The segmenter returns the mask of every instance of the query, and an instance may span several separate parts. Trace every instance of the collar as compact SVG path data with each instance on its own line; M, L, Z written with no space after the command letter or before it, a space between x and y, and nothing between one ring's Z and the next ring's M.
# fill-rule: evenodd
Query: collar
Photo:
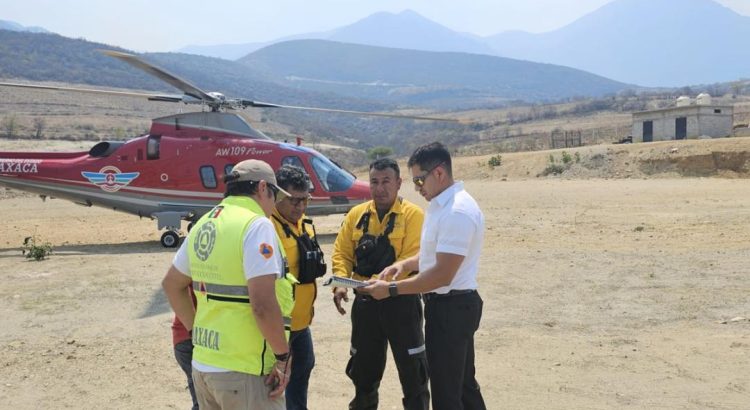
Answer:
M454 196L458 192L464 190L464 185L463 181L455 181L454 184L447 188L433 199L437 204L441 207L445 206Z
M262 208L258 202L252 197L243 195L234 195L225 198L221 201L233 205L243 207L250 210L255 213L265 217L266 216Z
M281 223L291 227L295 232L297 234L301 233L301 229L302 222L306 217L305 213L296 223L291 223L280 214L277 209L274 209L273 215L279 220L277 221L274 218L274 222L281 222Z
M403 213L403 208L402 204L404 199L398 196L391 207L385 215L392 213L399 214ZM368 205L368 209L372 214L377 215L377 210L375 206L374 201L371 200Z

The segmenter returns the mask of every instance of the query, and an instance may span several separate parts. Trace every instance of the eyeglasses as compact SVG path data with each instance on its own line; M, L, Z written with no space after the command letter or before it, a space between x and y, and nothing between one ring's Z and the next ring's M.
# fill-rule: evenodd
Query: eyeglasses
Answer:
M270 183L267 183L267 185L273 193L274 201L276 201L278 200L279 188L274 185Z
M428 176L436 169L440 166L444 164L444 162L441 162L434 166L428 170L423 174L419 176L416 176L412 178L413 183L418 187L422 187L424 184L427 177Z
M288 197L286 198L290 203L293 206L298 206L301 204L307 206L310 200L310 199L309 195L305 197Z

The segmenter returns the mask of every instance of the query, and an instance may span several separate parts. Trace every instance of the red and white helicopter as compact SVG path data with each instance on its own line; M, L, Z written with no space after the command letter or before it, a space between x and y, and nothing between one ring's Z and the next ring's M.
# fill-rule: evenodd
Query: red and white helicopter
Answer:
M455 121L450 119L281 105L241 99L228 99L223 94L204 91L184 80L131 54L105 50L105 54L117 58L161 79L183 92L182 96L137 93L9 83L0 83L4 86L146 97L150 100L202 105L209 110L172 115L154 119L148 134L126 141L98 142L87 152L59 153L29 152L0 152L0 185L39 194L43 199L47 197L63 198L87 206L99 206L157 220L158 230L165 229L160 241L165 248L179 245L181 220L194 222L223 198L224 187L220 180L236 163L249 158L263 159L275 169L284 164L298 165L306 170L311 180L311 201L307 212L312 215L343 213L370 197L368 185L315 150L301 145L274 141L247 123L241 116L226 111L250 107L295 109L440 121Z

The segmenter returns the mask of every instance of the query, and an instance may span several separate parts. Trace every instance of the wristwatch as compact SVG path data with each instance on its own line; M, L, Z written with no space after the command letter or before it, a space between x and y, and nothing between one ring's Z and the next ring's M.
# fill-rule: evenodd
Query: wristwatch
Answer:
M394 282L390 284L388 289L390 298L391 297L395 297L399 295L398 290L397 284L398 283Z
M288 360L290 354L287 352L288 353L278 354L273 353L277 361L281 361L283 362Z

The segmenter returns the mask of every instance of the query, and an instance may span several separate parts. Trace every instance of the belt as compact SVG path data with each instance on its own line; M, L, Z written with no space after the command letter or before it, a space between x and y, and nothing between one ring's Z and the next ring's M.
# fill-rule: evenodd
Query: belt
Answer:
M373 297L368 294L361 292L360 292L355 289L354 290L355 298L364 301L371 301L375 300Z
M368 294L361 292L360 292L355 289L354 288L355 298L360 300L363 301L379 301ZM395 298L401 298L402 297L411 296L415 297L418 295L399 295L395 297ZM381 301L390 300L394 299L394 298L394 297L387 297L389 298L381 299Z
M445 298L453 296L469 294L478 292L474 289L463 289L461 290L452 290L447 293L443 294L432 292L422 294L423 298L425 302L432 300L441 298Z

